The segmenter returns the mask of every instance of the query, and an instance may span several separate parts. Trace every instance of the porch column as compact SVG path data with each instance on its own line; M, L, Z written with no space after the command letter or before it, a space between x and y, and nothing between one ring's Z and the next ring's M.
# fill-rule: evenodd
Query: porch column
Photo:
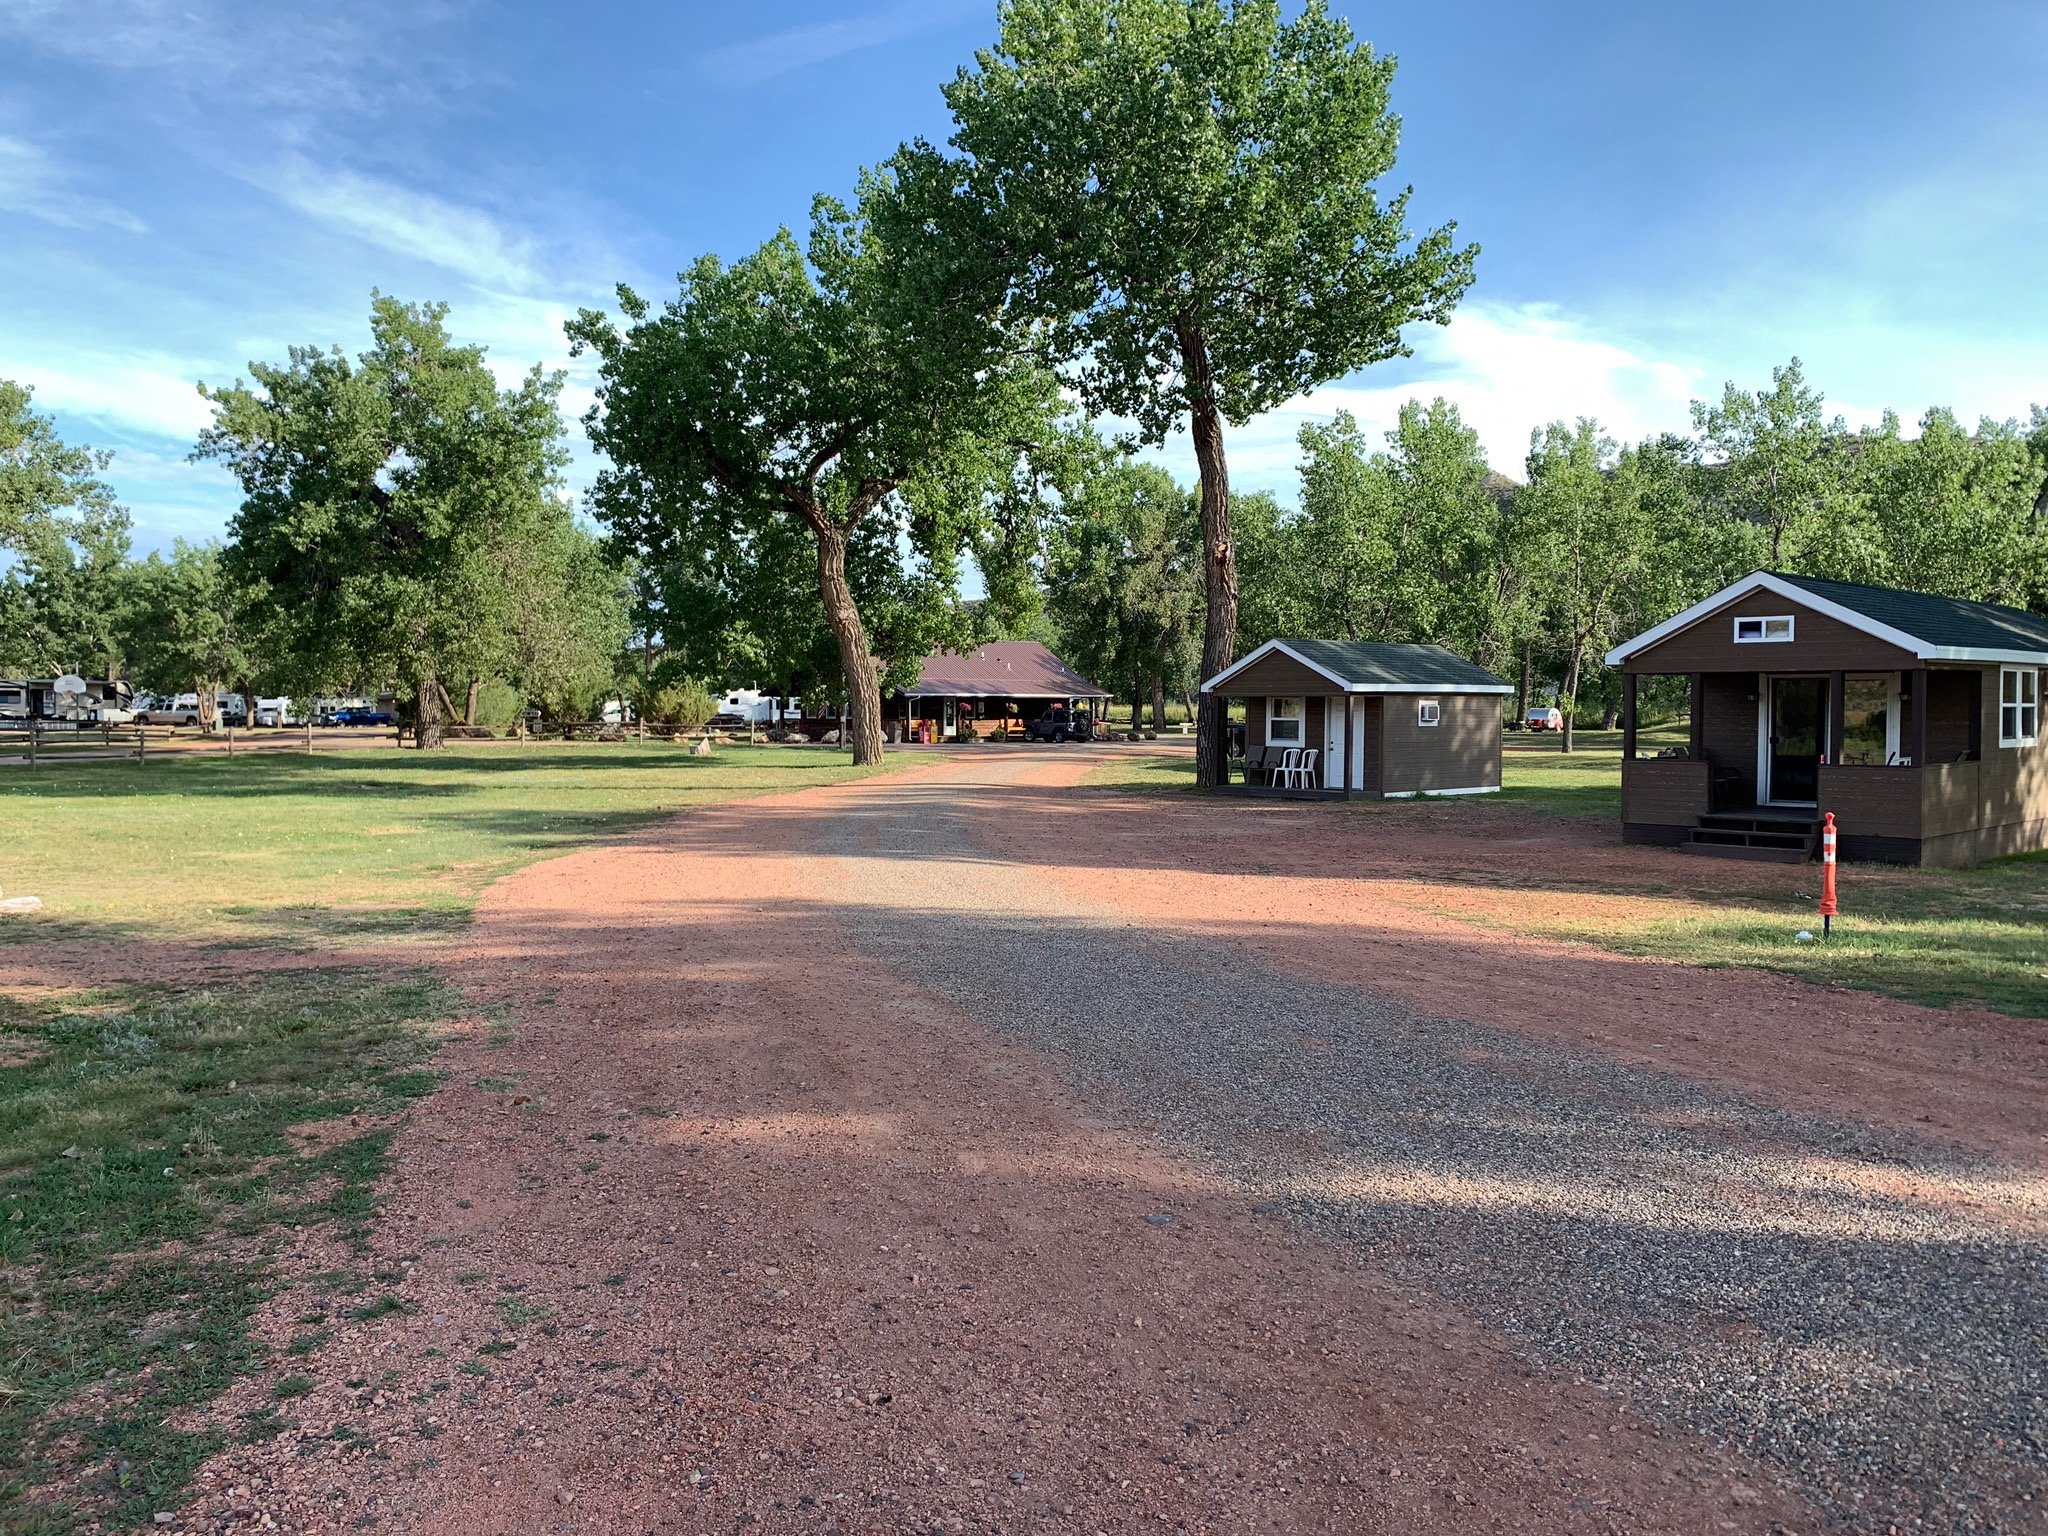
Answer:
M1704 710L1705 692L1704 673L1695 672L1690 675L1689 755L1692 761L1706 761Z
M1923 667L1908 673L1912 695L1912 724L1911 751L1914 768L1923 770L1927 765L1929 713L1929 670Z
M1343 797L1348 800L1354 798L1354 783L1359 777L1358 766L1354 749L1354 714L1356 699L1354 695L1347 691L1344 696L1344 716L1342 728L1343 760Z
M1828 734L1823 761L1832 764L1840 764L1846 730L1846 674L1838 671L1831 674L1829 683L1830 693L1828 717Z
M1639 675L1632 671L1627 671L1624 680L1623 721L1623 756L1625 765L1635 759L1637 748L1638 720Z

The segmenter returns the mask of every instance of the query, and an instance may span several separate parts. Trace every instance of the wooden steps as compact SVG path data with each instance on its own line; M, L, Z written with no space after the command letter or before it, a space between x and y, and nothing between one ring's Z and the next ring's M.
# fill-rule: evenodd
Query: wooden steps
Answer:
M1703 815L1681 848L1687 853L1785 863L1810 862L1818 845L1820 824L1816 816L1761 810Z

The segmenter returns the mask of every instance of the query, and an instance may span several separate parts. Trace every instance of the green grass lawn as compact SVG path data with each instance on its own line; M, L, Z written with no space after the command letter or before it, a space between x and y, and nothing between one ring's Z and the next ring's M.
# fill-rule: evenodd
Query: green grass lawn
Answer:
M1960 871L1907 869L1852 864L1839 867L1841 911L1830 939L1799 940L1801 931L1819 936L1817 865L1771 887L1680 902L1652 901L1640 921L1553 920L1515 925L1546 936L1591 942L1616 951L1709 966L1751 966L1834 986L1873 991L1935 1006L1974 1004L2026 1018L2048 1018L2048 855L2034 853Z
M1977 1004L2024 1017L2048 1017L2048 854L2026 855L1959 872L1845 864L1840 872L1843 913L1829 942L1800 942L1799 931L1817 932L1818 867L1753 866L1753 880L1731 886L1728 868L1669 851L1667 871L1643 890L1642 916L1624 921L1612 917L1487 919L1520 931L1705 966L1748 966L1931 1004ZM1609 824L1620 839L1620 733L1584 731L1566 756L1552 737L1509 737L1504 756L1502 793L1460 802L1477 826L1508 813L1595 819ZM1088 783L1126 791L1185 792L1193 790L1193 756L1123 756L1092 771ZM1411 802L1360 801L1328 809L1342 815L1401 815ZM1680 724L1642 733L1643 747L1662 747L1685 739ZM1577 889L1614 890L1561 869L1548 877ZM1688 881L1710 870L1714 877L1688 896ZM1509 883L1526 884L1526 870Z
M271 1261L289 1227L325 1224L362 1249L386 1152L377 1118L432 1088L435 1030L460 1000L399 941L464 922L485 885L512 869L695 805L864 777L835 751L729 746L701 760L670 744L538 745L157 759L0 770L0 891L43 897L44 913L0 920L0 955L41 940L80 981L74 989L0 995L0 1532L128 1530L175 1506L192 1471L223 1443L223 1432L172 1429L168 1415L216 1396L239 1374L270 1372L275 1405L238 1425L245 1438L273 1433L320 1371L318 1321L378 1304L396 1278L362 1266L304 1282L305 1349L271 1360L248 1330L255 1309L284 1282ZM371 970L347 959L207 986L136 973L129 956L158 941L204 948L377 946L383 962ZM300 1144L291 1128L352 1114L369 1127L351 1137Z
M0 941L48 936L55 927L152 937L200 935L223 940L347 937L437 928L461 919L480 890L509 870L690 806L862 777L841 753L825 749L729 746L703 759L669 743L501 745L453 744L431 754L394 748L310 754L215 755L0 771L0 891L40 895L46 910L37 920L0 924Z

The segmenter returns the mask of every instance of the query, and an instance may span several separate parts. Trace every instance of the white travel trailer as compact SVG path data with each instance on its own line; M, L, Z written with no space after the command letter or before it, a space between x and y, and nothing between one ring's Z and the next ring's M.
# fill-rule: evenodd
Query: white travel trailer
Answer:
M721 702L719 714L725 717L735 717L746 723L758 725L777 724L786 720L793 721L801 718L801 700L794 698L784 698L752 689L730 691Z

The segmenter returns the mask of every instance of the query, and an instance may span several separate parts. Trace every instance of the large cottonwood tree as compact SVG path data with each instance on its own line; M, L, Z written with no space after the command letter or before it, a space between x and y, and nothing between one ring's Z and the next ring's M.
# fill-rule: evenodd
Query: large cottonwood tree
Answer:
M882 238L870 214L895 196L887 176L869 175L858 211L821 197L807 246L785 231L730 266L707 254L681 275L679 294L659 310L628 288L618 290L625 325L587 309L567 328L574 347L596 353L602 374L597 402L585 420L593 440L612 462L593 493L596 512L628 550L744 548L772 537L777 521L795 522L814 543L817 590L840 657L857 763L879 762L882 749L880 677L870 631L848 573L849 550L886 520L926 559L949 563L965 534L954 513L974 500L964 487L995 484L1038 430L1051 399L1039 376L1015 366L1015 344L985 305L947 287L943 268Z
M562 376L534 369L513 389L500 389L480 347L457 345L446 332L444 304L409 305L379 294L372 299L372 347L353 362L337 348L294 347L285 365L251 364L253 383L201 390L215 410L195 456L222 459L241 482L244 498L232 524L224 569L256 594L255 620L269 641L279 672L301 687L376 685L396 677L412 696L418 744L439 745L448 708L447 682L489 672L505 655L521 625L541 617L534 591L553 592L567 575L570 512L559 495L563 429L556 403Z
M1387 108L1394 63L1363 44L1317 0L1288 21L1278 0L1006 0L998 40L945 89L957 126L950 155L918 143L898 158L938 259L998 276L1017 315L1042 325L1088 408L1127 419L1152 442L1185 423L1199 464L1206 596L1202 672L1210 676L1232 661L1239 607L1224 430L1330 379L1405 352L1401 330L1414 321L1443 321L1470 281L1475 248L1456 245L1453 225L1411 237L1406 190L1383 197L1379 184L1395 163L1401 123ZM1200 782L1217 783L1225 745L1222 700L1203 696L1196 754Z

